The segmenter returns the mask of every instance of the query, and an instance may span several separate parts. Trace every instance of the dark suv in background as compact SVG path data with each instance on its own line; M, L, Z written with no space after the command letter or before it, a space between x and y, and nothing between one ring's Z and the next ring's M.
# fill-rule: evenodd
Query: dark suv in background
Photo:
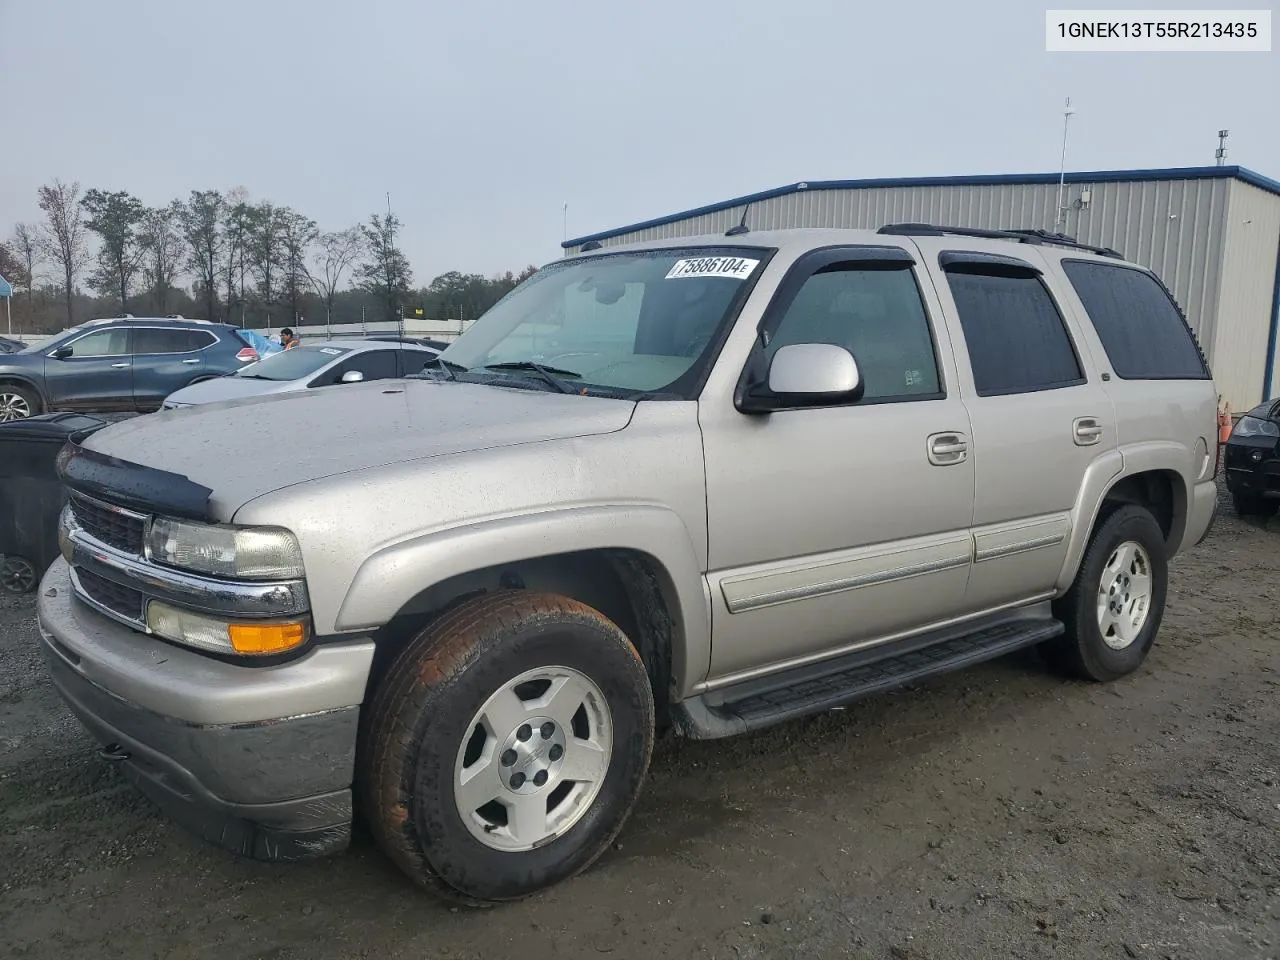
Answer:
M191 383L228 374L259 358L257 352L234 326L184 318L144 318L127 317L92 321L70 329L44 342L14 354L0 355L0 422L20 419L53 409L101 412L151 412L160 408L165 396Z

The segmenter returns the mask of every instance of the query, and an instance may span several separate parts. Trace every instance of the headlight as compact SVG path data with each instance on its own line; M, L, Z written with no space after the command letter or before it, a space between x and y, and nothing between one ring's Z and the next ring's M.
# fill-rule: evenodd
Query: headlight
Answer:
M217 577L252 580L299 579L304 575L299 543L290 531L275 527L243 527L197 524L157 517L151 524L148 543L151 557L155 562Z
M1272 421L1244 415L1237 423L1232 432L1232 436L1244 438L1251 437L1280 437L1280 426Z
M147 626L157 635L194 648L218 653L261 656L281 653L297 648L308 640L307 623L300 621L278 623L231 623L152 600L147 606Z

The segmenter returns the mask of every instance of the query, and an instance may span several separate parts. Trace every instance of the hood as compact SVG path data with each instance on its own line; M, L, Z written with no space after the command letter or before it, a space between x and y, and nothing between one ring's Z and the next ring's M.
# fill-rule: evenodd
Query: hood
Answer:
M634 401L544 392L535 390L435 380L383 380L319 390L293 391L256 398L218 402L141 416L108 426L84 440L85 449L180 475L213 490L210 502L215 515L225 519L246 502L265 493L305 481L397 463L512 445L597 435L625 428L636 406Z
M180 389L167 397L165 403L191 405L245 398L260 397L268 394L292 390L307 389L298 381L276 381L235 376L225 376L199 382Z
M45 359L45 353L40 351L29 353L6 353L0 352L0 372L29 373L42 373Z
M1277 408L1280 404L1280 401L1274 400L1267 400L1242 415L1258 419L1267 420L1275 419L1280 412Z

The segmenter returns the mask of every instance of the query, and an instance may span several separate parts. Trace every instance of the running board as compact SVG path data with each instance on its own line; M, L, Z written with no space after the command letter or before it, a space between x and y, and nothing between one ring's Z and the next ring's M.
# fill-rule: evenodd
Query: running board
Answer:
M963 634L919 637L865 650L819 664L812 664L693 697L673 705L675 725L680 734L696 739L712 739L740 734L852 703L859 699L896 689L927 678L959 670L1058 637L1066 631L1062 622L1037 611L1038 615L1009 617Z

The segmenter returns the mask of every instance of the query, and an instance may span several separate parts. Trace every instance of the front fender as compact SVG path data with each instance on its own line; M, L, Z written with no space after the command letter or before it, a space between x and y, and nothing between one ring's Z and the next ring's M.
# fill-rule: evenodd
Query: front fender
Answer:
M473 523L404 540L381 549L361 563L339 609L335 626L340 632L374 629L390 621L407 602L425 589L453 577L497 565L579 551L611 549L631 549L652 557L667 575L673 625L672 679L680 695L705 678L710 662L710 599L692 540L682 520L669 509L649 503L574 507Z
M0 370L0 383L5 382L15 383L33 390L39 398L43 407L47 410L49 406L49 398L43 386L30 371Z

